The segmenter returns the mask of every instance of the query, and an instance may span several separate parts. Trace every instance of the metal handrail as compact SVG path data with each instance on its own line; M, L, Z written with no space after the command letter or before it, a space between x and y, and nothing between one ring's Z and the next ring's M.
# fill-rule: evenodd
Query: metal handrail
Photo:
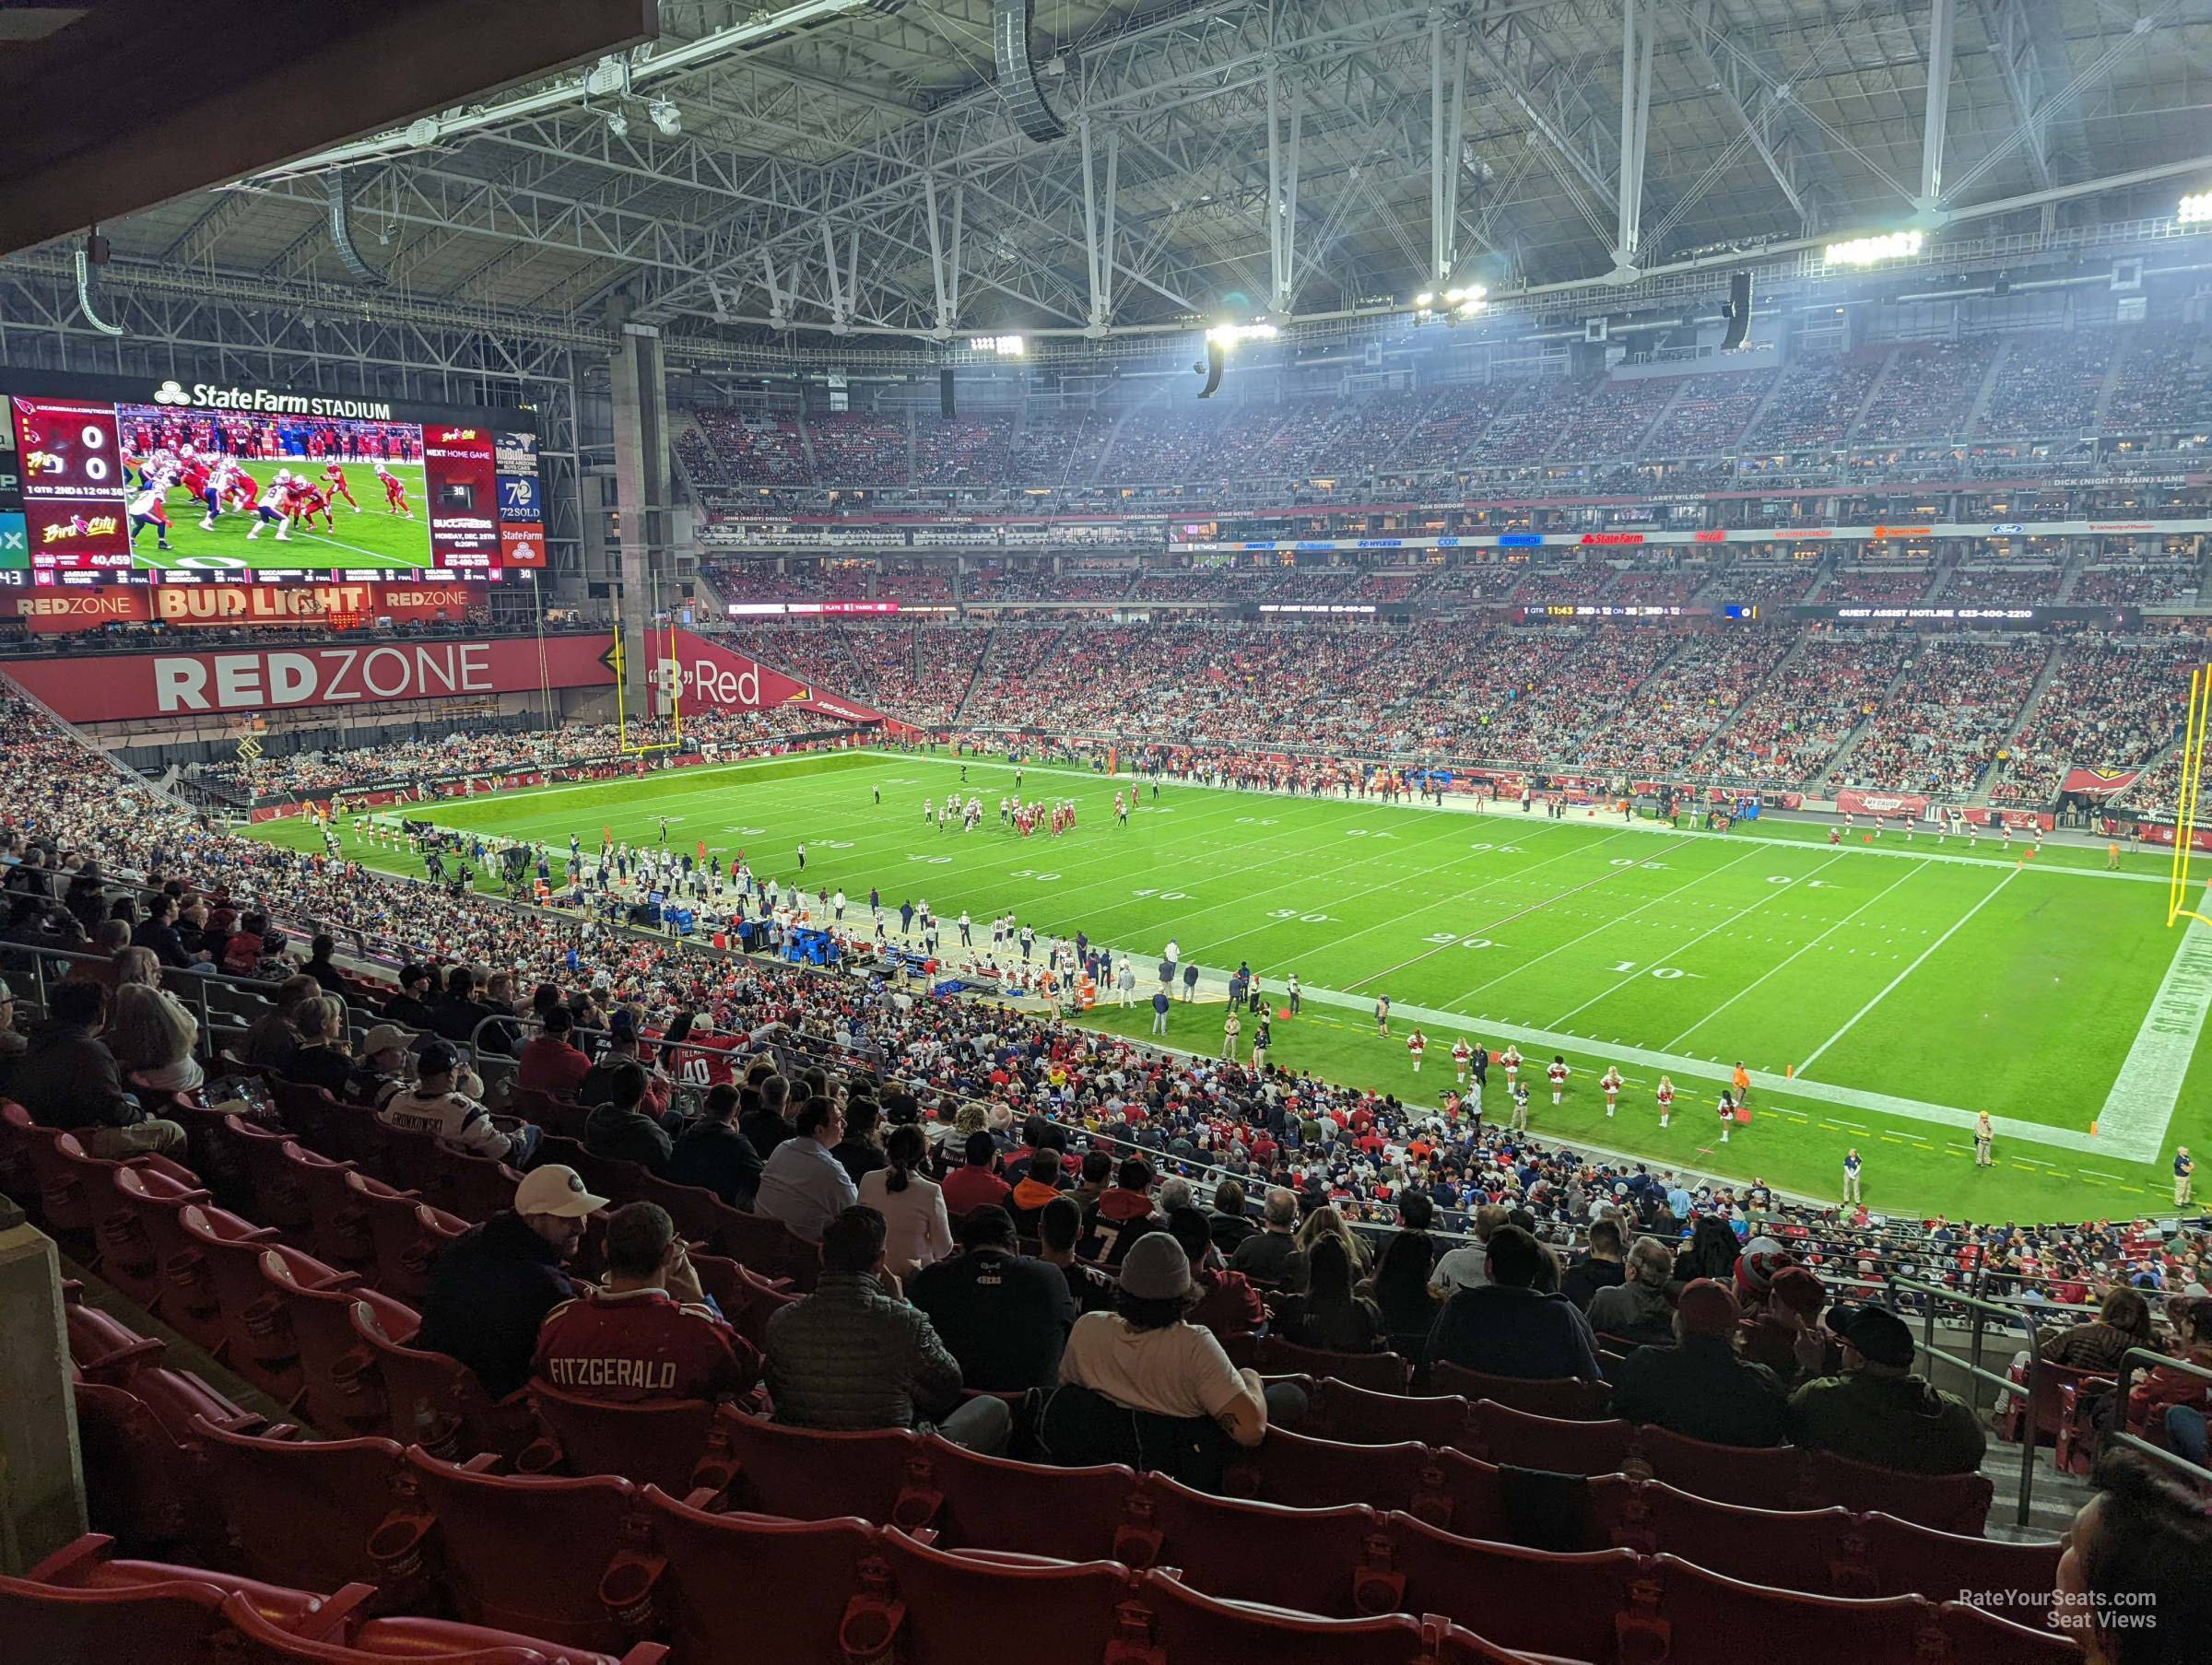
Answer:
M2131 1348L2123 1357L2117 1392L2114 1428L2107 1434L2108 1440L2142 1453L2161 1465L2173 1470L2194 1486L2212 1483L2212 1471L2131 1432L2126 1425L2126 1406L2131 1393L2133 1374L2138 1362L2156 1367L2171 1368L2200 1379L2212 1392L2212 1367L2186 1359L2159 1353L2147 1347Z
M2027 1333L2027 1436L2021 1444L2020 1477L2016 1507L2016 1525L2024 1529L2029 1523L2039 1449L2034 1429L2034 1411L2049 1380L2049 1367L2036 1344L2035 1327L2018 1307L1913 1280L1889 1277L1883 1280L1890 1297L1885 1304L1895 1313L1898 1292L1923 1297L1921 1351L1931 1360L1940 1360L1964 1373L1968 1378L2013 1393L2020 1389L2009 1377L1988 1369L1983 1363L1985 1314L2018 1324ZM1963 1356L1936 1346L1935 1335L1936 1301L1948 1301L1969 1311L1970 1353Z

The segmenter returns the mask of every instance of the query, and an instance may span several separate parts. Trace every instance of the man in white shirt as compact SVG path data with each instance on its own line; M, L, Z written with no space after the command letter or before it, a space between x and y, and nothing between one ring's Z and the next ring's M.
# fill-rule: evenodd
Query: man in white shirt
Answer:
M799 1114L794 1123L796 1136L778 1143L763 1167L755 1204L756 1213L780 1220L798 1236L818 1243L830 1221L857 1202L857 1187L845 1168L830 1152L845 1131L844 1112L832 1101L815 1097Z

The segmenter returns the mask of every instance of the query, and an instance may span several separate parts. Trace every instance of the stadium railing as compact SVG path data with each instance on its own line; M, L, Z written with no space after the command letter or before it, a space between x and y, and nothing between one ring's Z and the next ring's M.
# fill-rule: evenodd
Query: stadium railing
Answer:
M1983 1362L1989 1318L2001 1319L2007 1331L2016 1324L2025 1334L2027 1387L2030 1403L2039 1402L2050 1389L2050 1369L2037 1346L2034 1327L2018 1307L1914 1280L1889 1276L1883 1280L1888 1297L1884 1304L1898 1312L1900 1295L1918 1297L1922 1325L1921 1352L1929 1362L1931 1378L1937 1362L1951 1367L1968 1380L2014 1393L2020 1387L2009 1375L1990 1369ZM2019 1481L2016 1503L2016 1524L2022 1529L2029 1527L2040 1448L2030 1436L2021 1447ZM1964 1353L1947 1350L1936 1340L1937 1309L1940 1305L1961 1309L1968 1338Z
M2212 1367L2146 1348L2131 1348L2123 1357L2117 1390L2116 1424L2106 1436L2108 1441L2139 1452L2175 1473L2176 1478L2194 1491L2212 1483L2212 1471L2130 1430L2126 1425L2126 1408L2138 1365L2148 1370L2164 1367L2195 1378L2206 1384L2208 1394L2212 1394Z

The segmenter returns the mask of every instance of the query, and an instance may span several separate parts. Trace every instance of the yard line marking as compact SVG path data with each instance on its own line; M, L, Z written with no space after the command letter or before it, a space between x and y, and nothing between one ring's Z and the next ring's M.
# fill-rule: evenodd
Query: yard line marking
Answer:
M1909 869L1890 885L1805 944L1783 960L1754 979L1665 1044L1665 1049L1674 1050L1694 1033L1810 949L1817 946L1830 935L1883 899L1904 882L1926 869L1924 865Z
M1458 935L1482 935L1550 906L1557 902L1635 870L1631 867L1611 868L1589 880L1477 928L1473 932L1465 932ZM1456 944L1456 936L1454 942L1437 944L1395 965L1348 983L1347 990L1353 991L1413 966Z
M1669 961L1775 899L1782 892L1782 888L1771 888L1726 919L1707 929L1687 942L1663 950L1665 959ZM1620 977L1589 999L1554 1021L1556 1027L1630 984L1643 973L1640 970ZM1840 852L1819 865L1807 877L1814 877L1841 858Z
M2212 931L2192 918L2097 1117L2098 1134L2119 1158L2149 1162L2160 1154L2194 1052L2212 1006Z
M1806 1058L1798 1069L1797 1074L1801 1079L1822 1055L1893 991L1953 935L2009 885L2024 869L2016 866L1958 920L1923 951L1919 956Z

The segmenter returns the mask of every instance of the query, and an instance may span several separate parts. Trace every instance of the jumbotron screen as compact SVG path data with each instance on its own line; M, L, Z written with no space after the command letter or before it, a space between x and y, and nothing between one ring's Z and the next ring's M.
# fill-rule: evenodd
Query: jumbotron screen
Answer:
M453 409L210 383L0 372L0 586L405 576L497 580L510 569L543 569L546 556L535 416L526 411Z

